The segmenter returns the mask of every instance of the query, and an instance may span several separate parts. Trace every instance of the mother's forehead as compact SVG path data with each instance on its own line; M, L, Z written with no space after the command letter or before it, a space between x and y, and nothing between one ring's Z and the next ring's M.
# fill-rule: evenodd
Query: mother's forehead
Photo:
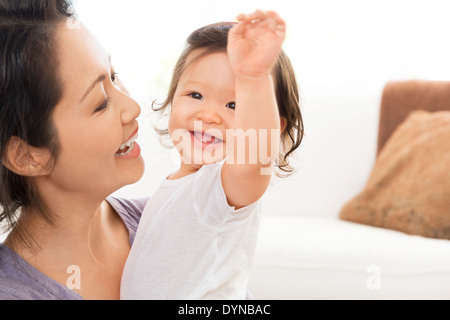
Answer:
M110 57L100 43L86 27L81 22L78 28L71 28L67 22L63 22L59 26L56 37L58 49L58 54L60 73L62 77L63 83L68 84L69 82L75 87L80 86L85 87L86 83L94 80L102 73L109 72L110 68Z

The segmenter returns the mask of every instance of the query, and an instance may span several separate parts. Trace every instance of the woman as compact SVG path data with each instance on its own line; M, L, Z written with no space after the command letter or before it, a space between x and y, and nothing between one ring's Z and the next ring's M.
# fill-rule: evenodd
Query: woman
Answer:
M0 246L0 299L119 299L121 275L145 201L126 201L106 197L123 186L137 182L143 175L144 165L136 139L140 109L137 103L131 99L118 81L107 54L93 37L82 25L76 24L71 20L70 3L64 0L0 0L0 221L10 227L11 231L4 244Z

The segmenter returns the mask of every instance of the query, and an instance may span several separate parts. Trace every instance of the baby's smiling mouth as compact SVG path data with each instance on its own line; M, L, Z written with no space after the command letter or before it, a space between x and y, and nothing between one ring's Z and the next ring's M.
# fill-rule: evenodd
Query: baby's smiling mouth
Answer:
M206 146L210 145L214 145L224 143L222 142L224 141L219 138L218 137L209 135L203 132L193 131L190 132L195 142L196 142L200 144L205 147Z

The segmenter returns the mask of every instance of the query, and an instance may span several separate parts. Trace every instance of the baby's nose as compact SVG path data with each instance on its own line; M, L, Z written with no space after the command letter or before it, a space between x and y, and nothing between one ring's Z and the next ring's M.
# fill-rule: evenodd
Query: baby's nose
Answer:
M210 109L208 110L203 110L198 113L198 119L204 122L204 123L208 123L210 124L212 123L217 124L221 124L222 122L222 118L219 112Z

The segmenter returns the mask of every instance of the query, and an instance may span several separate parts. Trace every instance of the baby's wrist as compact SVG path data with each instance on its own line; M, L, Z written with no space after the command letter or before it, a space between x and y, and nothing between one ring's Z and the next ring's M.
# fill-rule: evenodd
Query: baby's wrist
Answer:
M265 74L256 74L252 75L246 74L235 74L235 82L237 86L243 86L241 85L248 86L261 86L262 84L266 84L268 81L272 82L272 75L269 73Z

